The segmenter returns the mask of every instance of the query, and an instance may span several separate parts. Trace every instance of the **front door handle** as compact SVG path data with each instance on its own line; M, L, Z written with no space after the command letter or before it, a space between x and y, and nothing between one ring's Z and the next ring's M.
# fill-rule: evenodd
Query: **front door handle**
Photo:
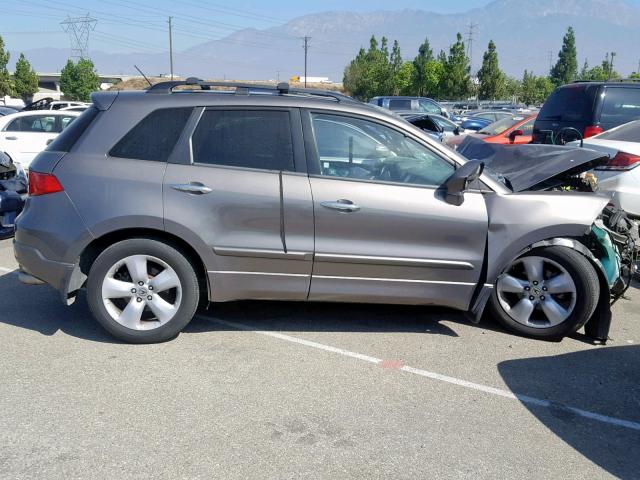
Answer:
M18 137L13 136L9 136L4 138L7 140L18 140Z
M212 189L198 182L193 182L186 184L171 184L170 187L178 191L199 195L211 193Z
M356 212L360 210L359 206L354 204L351 200L341 199L336 201L329 201L321 202L321 205L326 208L343 212Z

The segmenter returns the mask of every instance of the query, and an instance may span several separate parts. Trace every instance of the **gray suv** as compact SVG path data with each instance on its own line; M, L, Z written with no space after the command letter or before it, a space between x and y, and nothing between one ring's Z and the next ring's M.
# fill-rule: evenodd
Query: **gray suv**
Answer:
M522 334L543 338L560 338L588 323L608 318L610 291L620 280L620 259L606 232L593 225L609 198L601 195L561 191L531 192L538 184L520 179L515 190L504 178L442 146L400 118L336 93L288 88L204 82L192 79L158 84L141 92L106 92L93 94L93 105L31 163L29 197L17 221L14 245L23 283L48 283L60 292L63 301L70 305L83 287L91 310L103 327L120 340L138 343L159 342L174 338L193 317L199 305L245 299L359 302L440 305L468 312L472 319L479 319L489 299L493 315L507 327Z

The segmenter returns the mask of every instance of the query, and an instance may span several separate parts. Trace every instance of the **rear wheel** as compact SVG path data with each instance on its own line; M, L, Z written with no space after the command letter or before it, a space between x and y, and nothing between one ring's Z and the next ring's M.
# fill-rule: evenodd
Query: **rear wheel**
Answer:
M199 300L199 288L195 269L184 255L172 246L156 240L139 238L121 241L104 250L95 261L90 270L87 286L87 296L90 309L100 324L116 338L131 343L154 343L168 340L176 336L188 323L195 313Z
M595 269L583 255L568 248L554 246L535 249L514 261L498 279L491 297L491 309L494 317L506 327L518 333L533 337L547 339L559 339L576 331L588 321L596 308L600 291L598 278Z

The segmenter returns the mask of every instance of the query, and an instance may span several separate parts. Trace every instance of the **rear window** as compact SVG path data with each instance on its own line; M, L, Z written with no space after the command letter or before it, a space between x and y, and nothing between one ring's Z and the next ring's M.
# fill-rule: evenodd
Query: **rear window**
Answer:
M640 88L608 87L605 93L600 121L603 123L608 123L620 125L640 118Z
M389 101L389 109L392 110L411 110L411 99L393 99Z
M290 117L288 111L228 110L207 110L203 114L192 138L193 158L194 163L272 170L294 171L294 159Z
M160 161L167 161L177 142L193 110L192 106L185 108L172 108L156 110L149 114L127 133L111 150L108 154L113 157Z
M600 139L629 142L640 142L640 119L607 131L597 136L597 139Z
M46 149L48 151L68 152L73 146L98 114L98 109L93 106L91 106L78 117L70 123L68 127L64 129Z
M547 100L544 104L539 115L539 120L560 121L579 121L588 122L592 120L596 94L599 87L594 85L590 86L574 85L557 89Z

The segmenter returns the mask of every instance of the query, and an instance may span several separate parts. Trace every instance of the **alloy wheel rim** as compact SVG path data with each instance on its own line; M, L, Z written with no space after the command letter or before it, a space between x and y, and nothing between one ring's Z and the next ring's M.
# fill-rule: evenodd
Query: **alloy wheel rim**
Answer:
M496 285L497 297L502 308L513 320L523 325L534 328L550 328L562 323L572 314L576 304L577 290L574 280L565 268L558 263L548 258L537 256L527 256L519 259L499 278Z
M132 255L118 261L108 270L103 280L101 292L104 307L113 320L124 327L134 330L152 330L158 328L167 323L175 316L180 307L182 296L182 289L180 280L175 270L162 260L156 257L148 255Z

